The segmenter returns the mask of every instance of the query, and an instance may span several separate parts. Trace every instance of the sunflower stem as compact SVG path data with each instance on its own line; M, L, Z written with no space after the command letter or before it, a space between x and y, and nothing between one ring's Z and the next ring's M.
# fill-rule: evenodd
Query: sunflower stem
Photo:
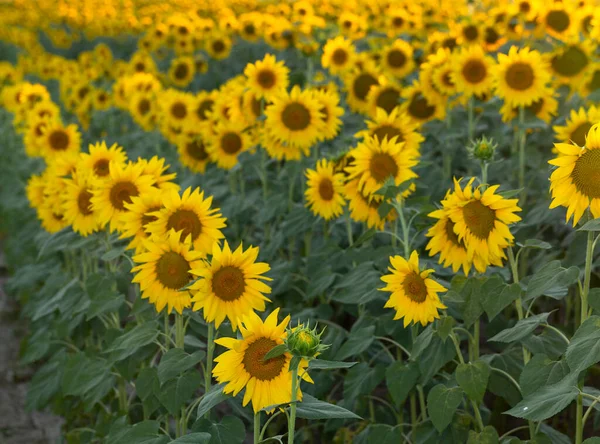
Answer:
M350 247L354 246L353 245L353 240L352 223L349 211L346 215L346 229L348 238L349 246Z
M397 200L398 203L397 207L397 211L399 216L403 235L404 257L408 260L410 256L410 247L409 228L406 221L404 214L404 202L402 197Z
M164 315L164 324L165 342L165 346L166 350L169 350L170 346L171 338L170 326L169 319L169 314L167 310L165 310Z
M298 387L298 366L295 366L292 371L291 391L291 395L290 414L288 425L288 444L293 444L294 442L295 427L296 413L297 391Z
M253 440L254 444L258 444L260 441L260 421L261 423L260 416L260 411L259 411L254 414L253 436Z
M183 349L184 347L184 340L185 332L183 318L182 314L178 313L176 313L176 337L175 344L176 342L176 347L179 348Z
M412 428L411 437L415 442L416 440L417 416L416 399L415 392L413 392L410 396L410 406L411 422Z
M468 117L468 142L472 142L474 135L474 109L473 96L471 96L468 101L467 109Z
M524 127L525 115L525 108L521 105L519 108L519 136L518 140L519 146L519 188L525 188L525 152L526 132ZM527 197L524 189L521 196L522 202L524 202Z
M208 326L207 341L207 356L206 367L204 377L205 389L205 393L208 393L211 387L212 374L213 356L215 346L214 337L214 324L209 322ZM210 412L205 413L205 418L209 418Z

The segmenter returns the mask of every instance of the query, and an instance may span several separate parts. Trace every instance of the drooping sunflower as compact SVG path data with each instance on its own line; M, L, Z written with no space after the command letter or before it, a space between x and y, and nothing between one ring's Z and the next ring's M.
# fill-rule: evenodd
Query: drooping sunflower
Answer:
M135 196L142 195L151 191L154 181L153 177L147 175L143 175L143 166L139 164L129 163L124 167L120 164L112 161L109 165L109 176L106 180L99 182L97 188L92 191L93 195L91 199L92 210L96 215L101 228L108 224L111 231L113 231L121 228L122 224L121 216L127 212L126 203L131 203L131 198Z
M46 159L51 159L58 154L67 153L79 153L81 146L81 137L76 125L72 124L64 127L60 122L55 121L53 122L49 122L44 128L44 139L41 144L41 155Z
M323 118L324 117L320 111L321 107L319 102L309 90L301 91L299 86L294 86L290 93L281 93L273 98L273 103L265 109L266 120L264 128L280 141L288 145L294 145L300 147L310 147L316 142L324 125Z
M136 254L143 252L145 248L144 243L149 237L148 224L157 220L157 216L153 213L159 212L163 207L162 203L164 191L154 188L152 188L149 192L142 195L131 197L131 203L125 203L127 211L122 217L122 225L120 238L130 238L131 240L127 247L129 249L135 249Z
M136 273L131 282L139 283L142 298L147 299L153 304L159 313L167 306L167 313L171 313L173 309L180 314L187 308L191 306L191 297L188 290L179 291L192 280L191 270L200 264L201 253L191 249L191 244L188 239L181 239L182 233L172 231L165 237L146 240L144 244L145 252L133 256L133 261L138 264L131 271Z
M191 171L203 174L205 171L207 166L210 161L210 157L204 141L205 139L201 134L194 132L186 132L180 136L177 146L179 155L179 160L181 164L189 168Z
M274 94L287 88L289 81L288 77L289 70L282 61L277 62L275 56L268 54L261 60L257 61L253 64L248 64L244 70L244 74L248 80L247 87L256 94L257 98L268 98Z
M397 39L390 45L384 48L381 54L381 62L384 70L396 77L401 78L406 76L414 70L415 66L413 55L413 48L406 40Z
M508 55L502 54L498 54L498 62L492 69L495 84L496 94L507 102L516 107L529 105L543 95L546 85L550 80L550 75L548 66L542 56L538 51L532 50L526 47L519 49L515 46L511 46Z
M352 153L354 161L346 170L349 174L349 179L359 178L359 188L366 196L370 196L381 188L389 178L393 179L395 184L399 185L418 176L412 169L419 162L412 153L403 151L404 142L398 142L396 138L380 140L374 137L367 137L363 142L359 143Z
M354 60L356 56L356 51L351 41L342 36L338 36L333 39L328 40L323 49L323 54L321 60L322 65L324 68L328 68L331 74L338 75L343 73L353 66Z
M220 230L225 227L225 219L221 214L219 208L211 208L212 202L212 195L204 199L204 192L197 188L193 190L189 186L181 196L175 190L170 190L163 195L163 208L157 213L153 213L158 219L146 225L150 234L163 238L170 230L183 231L183 238L190 236L194 249L206 254L211 252L214 243L225 237Z
M115 142L109 149L104 141L89 145L89 153L82 153L79 168L84 172L88 172L92 174L98 179L105 180L110 178L110 171L109 167L111 163L115 163L121 167L125 167L127 161L127 157L122 147L118 146Z
M193 296L193 311L203 310L203 316L207 322L214 322L217 329L226 317L230 321L233 331L237 330L244 316L256 310L264 311L266 302L271 302L265 295L271 293L271 288L262 281L271 281L263 274L270 270L269 264L261 262L256 262L259 251L258 247L249 247L244 251L241 244L235 251L231 250L226 240L222 249L215 242L212 247L212 256L210 261L204 261L190 272L200 278L190 286Z
M463 49L454 57L451 78L458 91L462 92L466 97L470 97L474 95L480 95L486 93L492 89L492 82L491 69L495 63L491 57L487 56L481 46L477 45L471 45Z
M255 413L269 406L288 403L291 401L291 388L292 374L289 369L289 365L292 358L291 354L287 353L268 360L264 360L265 355L274 347L283 343L287 335L285 330L290 320L290 316L286 317L281 323L277 325L278 307L263 321L254 311L247 314L240 325L241 339L223 337L214 341L228 350L220 355L214 360L217 364L213 370L213 375L219 383L226 383L223 393L232 393L235 397L245 388L245 392L242 404L245 406L251 401ZM306 371L309 362L303 359L299 366L299 375L309 383L313 382ZM302 394L299 386L295 399L302 400Z
M346 99L349 106L354 112L367 113L369 108L367 98L371 88L377 86L379 83L380 72L375 67L367 66L360 69L353 69L344 76L344 83L347 94L347 98Z
M252 144L250 135L245 129L244 125L241 124L233 122L222 122L218 124L213 128L214 134L210 135L207 141L206 149L212 161L216 163L219 168L230 169L234 167L238 162L239 155L250 148Z
M71 178L65 179L66 188L63 194L63 217L66 222L71 225L74 231L85 237L98 229L98 221L92 209L91 200L93 196L93 190L96 188L97 180L90 172L86 173L74 173Z
M172 84L182 88L188 86L195 76L195 61L193 57L189 56L181 56L172 60L168 73L169 79Z
M433 269L420 270L418 253L413 250L408 261L400 256L394 256L390 257L391 266L387 269L392 273L382 276L381 280L388 285L378 290L392 293L384 308L393 308L396 312L394 320L403 319L404 327L419 322L424 326L439 318L438 310L447 308L441 301L438 294L447 291L444 287L429 277L433 273Z
M342 214L345 201L343 196L344 178L343 174L334 172L334 164L324 159L317 161L316 170L307 169L305 173L307 180L307 188L305 192L306 204L314 214L320 216L326 220L329 220Z
M549 161L550 164L558 167L550 176L550 189L552 196L551 208L562 206L567 207L566 219L567 223L573 216L573 225L575 226L588 208L594 218L600 217L600 124L595 124L590 128L585 141L585 147L564 143L554 144L559 153L558 157Z
M344 113L344 109L339 106L339 96L337 93L316 89L312 91L314 96L321 105L320 111L323 118L323 127L320 133L319 140L327 140L334 139L339 133L342 122L340 118Z
M467 248L468 259L472 261L476 254L491 262L506 258L503 250L512 244L514 238L509 229L508 225L517 222L522 219L514 213L522 211L517 205L518 199L507 199L496 193L499 185L489 186L484 192L480 187L474 188L472 184L475 178L471 178L463 190L458 180L454 180L455 185L454 192L441 204L448 209L448 216L454 224L454 232Z
M564 126L554 126L553 129L556 134L556 139L564 143L573 143L581 147L585 146L587 134L594 124L600 123L600 109L592 105L588 108L582 107L577 110L571 110L569 117Z

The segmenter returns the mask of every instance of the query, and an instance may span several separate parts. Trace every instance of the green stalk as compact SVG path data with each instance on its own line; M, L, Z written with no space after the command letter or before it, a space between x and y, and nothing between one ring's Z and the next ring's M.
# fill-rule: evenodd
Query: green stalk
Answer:
M212 375L213 355L215 346L214 339L214 335L215 331L213 322L208 324L207 345L207 358L204 377L205 389L205 393L208 393L211 387ZM210 412L205 413L205 418L209 418Z
M350 217L350 213L348 212L346 216L346 227L349 245L351 248L353 245L353 239L352 226L352 222Z
M185 330L183 318L183 315L179 313L176 313L175 322L176 331L175 336L176 336L175 341L177 348L184 349L184 344ZM185 434L186 425L184 424L186 416L184 406L181 409L181 414L175 417L176 429L176 438L178 438Z
M294 442L295 427L296 413L297 391L298 385L298 365L292 371L291 399L290 410L290 415L288 425L288 444L293 444Z
M405 259L408 260L410 256L410 250L409 229L404 214L404 203L402 198L399 198L397 202L398 202L398 213L400 220L403 238L404 254Z
M575 444L582 444L583 440L583 397L580 393L577 398L576 409L576 427L575 440Z
M524 106L519 106L519 140L518 138L519 145L519 188L525 188L525 154L526 132L524 126L525 114L525 110ZM522 202L524 202L526 198L525 197L526 193L523 189L522 198Z
M254 444L258 444L260 441L260 411L259 411L254 414L254 419L253 438L253 442Z
M468 101L467 109L468 113L468 142L472 141L474 136L474 109L473 96L471 96Z
M416 399L416 398L414 391L410 396L410 408L411 420L412 428L411 437L413 441L416 441L417 418Z
M170 346L170 341L171 335L170 331L169 314L167 310L165 310L164 315L164 324L165 342L165 346L166 350L169 350Z

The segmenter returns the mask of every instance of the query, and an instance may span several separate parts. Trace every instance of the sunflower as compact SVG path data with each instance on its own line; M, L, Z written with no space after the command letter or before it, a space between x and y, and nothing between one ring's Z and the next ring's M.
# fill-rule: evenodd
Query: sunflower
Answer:
M477 45L471 45L462 49L454 56L453 65L453 70L451 74L452 83L456 86L457 90L461 92L467 97L484 94L491 90L492 86L492 82L491 69L495 62L491 57L487 56L481 46Z
M172 90L162 91L158 97L158 102L160 106L160 110L163 120L163 124L177 128L181 128L190 118L194 103L194 97L190 94Z
M413 56L413 48L409 43L401 39L397 39L390 45L384 48L381 54L381 62L384 70L399 78L405 77L413 71L415 67Z
M265 129L271 132L279 141L288 145L294 145L298 147L310 147L317 141L319 137L324 125L323 121L324 117L320 110L322 108L319 102L309 90L301 91L299 86L294 86L290 93L281 93L273 98L273 103L265 109L266 120L265 123Z
M354 137L365 139L369 137L374 137L382 141L385 139L390 140L395 137L397 143L404 143L402 150L406 152L414 153L414 157L418 157L421 142L425 139L417 130L417 126L406 114L402 113L396 107L391 113L387 113L379 107L375 116L372 120L366 120L367 129L357 133Z
M228 57L230 53L232 45L232 41L230 37L223 33L219 33L211 36L205 39L205 48L208 54L214 59L218 60L222 60Z
M51 159L55 156L62 153L79 153L81 148L81 136L75 124L64 126L59 122L49 122L49 124L44 127L44 139L41 143L41 154L46 159Z
M552 120L553 116L557 115L558 101L555 99L553 89L548 88L542 97L538 99L531 104L525 107L525 111L530 113L536 117L548 123ZM518 116L519 108L512 107L509 103L505 103L500 110L503 122L510 122Z
M384 308L393 308L396 312L394 320L404 318L404 327L419 322L424 326L439 318L438 310L447 308L440 300L438 293L446 292L445 288L429 277L434 270L430 269L420 270L418 253L413 250L408 261L400 256L394 256L390 257L391 266L387 269L392 273L382 276L381 280L388 285L378 290L392 293Z
M361 69L354 69L344 75L344 83L347 94L346 100L349 106L353 111L361 113L367 113L369 109L367 98L371 89L379 84L379 80L380 73L374 66L366 66Z
M294 160L300 160L304 154L307 158L310 154L310 146L300 147L282 142L273 134L267 129L260 132L259 136L260 144L266 151L270 157L279 160L285 160L289 161Z
M502 54L498 54L498 64L493 67L492 70L497 95L513 106L527 106L542 96L545 90L546 85L550 79L550 75L548 66L539 52L526 47L519 50L516 46L512 46L509 51L508 55Z
M120 238L132 238L127 247L129 249L135 249L136 254L143 252L145 247L144 243L149 237L148 224L157 220L157 216L153 214L159 211L163 208L162 201L164 191L154 188L148 192L131 198L131 203L125 203L127 213L123 214L121 232Z
M399 84L383 76L380 76L378 84L371 87L367 96L368 110L370 116L375 116L378 108L383 109L386 113L391 113L396 107L400 106L400 100L402 88Z
M189 56L181 56L172 60L168 73L170 82L175 85L182 88L188 86L195 76L195 61L193 57Z
M503 249L511 245L514 238L507 226L522 219L514 213L522 211L517 205L518 199L506 199L495 193L500 185L490 186L484 191L480 188L473 188L472 184L475 178L471 178L463 190L458 180L454 179L455 187L454 192L448 195L446 200L441 203L448 211L448 216L454 224L453 229L459 240L463 242L467 250L468 258L471 262L476 254L491 262L496 262L506 257Z
M203 262L191 272L200 278L190 286L193 296L193 311L203 310L204 317L207 322L214 322L217 329L227 316L230 322L233 330L237 330L243 316L256 310L264 312L265 302L271 302L264 294L271 294L271 288L263 282L272 280L262 275L270 270L269 264L261 262L256 262L259 251L258 247L249 247L244 251L241 244L235 251L231 250L226 240L222 249L217 242L212 245L212 260Z
M137 163L142 166L142 174L150 176L153 178L153 186L162 190L172 190L179 191L180 186L172 181L176 178L176 173L171 173L165 174L171 165L165 165L166 160L157 156L153 156L149 161L143 158L138 158Z
M587 71L586 77L579 85L579 91L581 96L586 97L596 91L600 90L600 63L594 62Z
M572 42L569 38L569 44L559 47L551 53L546 55L552 72L559 82L563 84L572 85L572 89L577 89L586 75L589 67L592 61L592 56L596 50L595 45L589 41L585 41L579 42L578 39Z
M212 251L213 244L224 237L221 231L225 226L226 219L222 216L219 208L211 208L212 196L204 198L204 193L197 188L192 191L192 187L188 187L181 196L175 190L170 190L163 195L163 209L151 215L157 216L157 220L148 224L148 232L163 239L170 230L183 231L183 238L190 236L194 249L206 254Z
M181 164L187 167L194 172L204 174L207 166L210 161L210 157L208 151L207 151L204 137L200 134L195 132L186 132L180 136L177 145L179 156L179 160Z
M550 176L550 189L552 196L551 208L562 206L567 208L566 218L567 222L573 217L573 225L575 226L588 208L594 218L600 217L600 124L595 124L590 128L585 141L585 147L563 143L554 144L559 153L558 157L549 161L550 164L558 167Z
M218 91L201 91L194 97L194 102L192 108L192 114L195 118L200 124L207 124L211 116L214 106L216 98L217 100Z
M491 22L483 28L483 38L482 43L486 51L489 52L497 51L505 42L506 44L506 38L498 27L496 23Z
M96 89L93 94L92 101L94 109L103 111L109 109L112 104L112 98L110 94L106 90L102 89Z
M81 161L79 165L81 172L88 172L94 175L99 180L110 180L110 170L109 166L113 163L117 164L119 167L124 168L127 161L127 156L121 147L114 143L109 149L104 141L89 145L89 153L81 153Z
M291 389L292 373L289 368L292 357L289 352L265 361L264 357L272 348L283 343L287 335L286 328L290 320L290 316L286 317L281 323L277 325L278 307L263 321L255 312L250 312L245 316L240 325L241 339L223 337L215 340L216 343L228 349L214 360L217 364L213 370L213 375L219 383L226 383L223 392L227 394L231 393L235 396L245 389L242 405L245 406L251 401L255 413L266 407L281 404L285 404L291 402ZM308 382L313 383L306 370L309 363L302 358L299 365L299 375ZM301 400L302 396L299 385L296 399Z
M307 188L305 192L306 204L314 214L328 220L335 218L342 214L345 201L343 196L344 178L343 174L334 172L334 164L322 158L316 165L316 170L307 169L305 173L307 180Z
M343 73L353 66L354 60L356 56L356 51L351 41L339 35L338 37L328 40L324 46L321 61L323 67L329 69L330 74L338 75Z
M133 256L133 260L137 265L130 270L136 274L131 281L140 284L141 297L154 305L158 313L167 305L167 313L171 313L173 309L180 314L187 308L191 306L191 298L188 290L179 291L192 280L191 270L200 264L201 252L191 250L189 239L180 239L181 232L171 231L166 237L146 240L144 244L145 252Z
M74 231L85 237L98 229L99 225L95 214L92 209L91 200L93 196L93 191L97 185L97 180L89 172L86 174L81 174L74 173L71 178L65 180L66 188L63 194L63 215L65 222L71 225Z
M62 211L57 205L56 203L50 200L45 200L37 209L37 214L38 218L41 222L42 227L49 233L55 233L69 226L68 222L64 218Z
M60 120L45 118L36 116L27 118L27 129L23 138L25 151L28 157L40 157L42 152L42 148L46 141L46 136L45 131L46 127L54 121L60 124Z
M358 186L362 193L367 196L372 195L382 187L388 179L392 179L397 186L418 176L412 169L418 162L413 153L404 151L404 142L398 142L396 138L380 140L374 137L367 137L363 142L359 143L352 153L354 160L346 170L349 174L349 179L359 178Z
M257 98L267 98L287 88L289 82L288 78L289 74L289 70L282 61L277 62L275 56L268 54L261 60L257 61L253 64L248 64L244 70L244 74L247 78L247 85L250 90L254 92Z
M559 39L567 37L578 31L577 30L578 26L574 16L574 10L567 2L550 2L543 7L538 13L538 19L545 27L548 34Z
M46 183L47 170L40 175L31 175L27 181L26 190L26 194L30 207L34 208L38 208L43 204L44 200L44 194Z
M433 101L425 97L423 88L419 82L415 81L411 86L402 90L402 96L405 100L400 107L400 112L409 116L414 123L421 125L433 119L443 120L446 112L445 102Z
M155 127L157 122L159 109L157 100L154 94L150 92L139 92L131 95L128 104L128 109L135 122L145 131L152 131Z
M125 204L131 203L131 198L135 196L142 195L151 191L154 180L151 176L142 174L143 170L143 166L139 164L129 163L124 168L121 164L114 162L109 162L109 176L103 181L99 182L97 188L92 191L93 197L91 198L92 210L97 215L97 219L101 227L110 222L110 230L113 231L121 228L122 224L121 218L127 211Z
M244 126L237 123L229 122L221 122L213 128L214 133L207 140L206 150L209 155L211 160L216 163L219 168L228 170L234 167L238 162L238 156L243 152L248 150L252 146L251 138L248 132L244 130Z
M320 111L323 118L323 127L320 134L320 140L330 140L335 138L339 133L342 122L340 118L344 113L344 109L339 106L339 96L334 92L329 92L325 90L314 89L313 91L313 95L321 105Z
M553 129L556 134L556 139L564 143L573 143L581 147L585 146L587 133L595 123L600 123L600 109L592 105L588 108L581 107L578 111L571 110L570 115L564 126L554 126Z
M406 33L411 29L411 22L413 18L406 8L398 7L390 7L386 13L384 18L385 22L383 29L386 30L388 37L392 37Z

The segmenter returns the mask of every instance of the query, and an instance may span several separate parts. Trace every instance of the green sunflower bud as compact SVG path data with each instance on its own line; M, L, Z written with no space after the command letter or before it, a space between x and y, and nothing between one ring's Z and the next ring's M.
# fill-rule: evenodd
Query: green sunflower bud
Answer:
M324 331L317 333L316 327L311 330L308 322L306 326L300 324L295 328L288 331L288 336L286 342L289 351L295 356L311 359L315 357L320 353L328 348L328 345L321 344L321 337Z
M484 136L471 144L468 148L471 155L475 158L482 161L489 162L493 157L498 144L493 143L493 139L488 139Z

